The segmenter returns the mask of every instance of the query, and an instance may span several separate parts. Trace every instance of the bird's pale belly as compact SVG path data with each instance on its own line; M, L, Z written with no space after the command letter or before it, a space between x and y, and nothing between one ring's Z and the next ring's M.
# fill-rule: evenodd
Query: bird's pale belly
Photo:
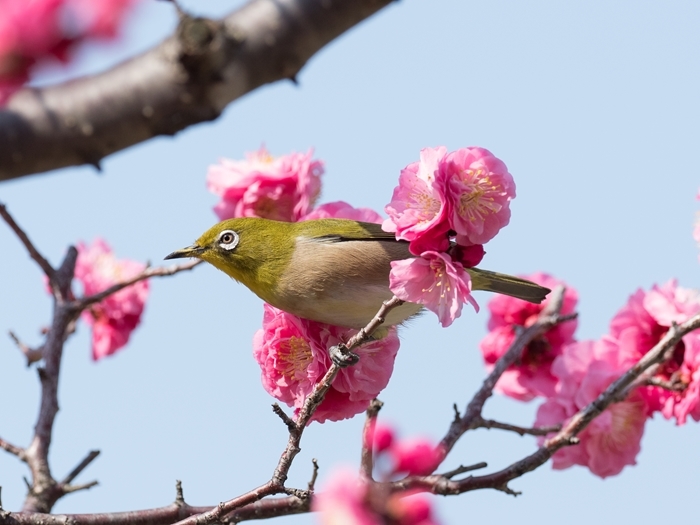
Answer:
M334 325L359 329L365 327L377 313L381 307L383 301L390 299L392 295L386 287L371 289L365 287L361 290L335 290L334 296L330 297L326 294L315 294L310 290L308 295L302 298L297 297L292 301L284 301L276 306L299 317ZM423 306L413 303L406 303L391 310L386 317L384 325L391 326L399 324L420 312Z

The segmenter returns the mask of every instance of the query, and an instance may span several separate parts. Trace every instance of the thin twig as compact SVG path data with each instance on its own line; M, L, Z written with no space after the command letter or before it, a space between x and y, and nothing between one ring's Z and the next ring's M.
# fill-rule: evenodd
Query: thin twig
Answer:
M472 427L473 428L499 429L514 432L522 436L526 435L539 436L545 436L552 433L557 432L562 428L562 424L542 427L535 427L531 428L518 426L500 422L493 420L480 418L475 421Z
M33 244L27 235L15 221L7 210L6 205L0 202L0 215L17 236L28 251L30 256L40 267L49 280L51 282L55 281L55 274L56 270L51 266L47 259L43 257Z
M0 439L0 447L9 453L14 455L20 459L20 460L25 461L25 450L22 448L14 445L8 442L1 438Z
M34 349L23 343L14 332L10 331L9 330L8 334L15 344L23 354L27 361L27 368L32 364L41 360L43 356L43 347L41 347Z
M446 472L440 475L445 478L450 479L458 475L468 472L485 468L489 465L485 462L481 462L471 465L465 466L461 465L453 470Z
M179 506L181 506L185 505L184 493L181 480L176 480L176 496L175 501L174 503Z
M148 268L132 278L116 284L98 293L77 299L70 304L70 308L77 311L81 311L93 304L98 303L107 297L129 286L152 277L162 277L171 276L183 271L191 270L204 261L199 260L176 265Z
M69 485L90 463L99 456L100 452L99 450L91 450L88 454L60 483L62 485Z
M311 479L308 483L308 491L312 493L315 489L315 485L317 480L319 468L318 462L316 458L312 458L312 464L313 466Z
M278 403L273 403L272 406L273 412L279 417L287 427L290 432L295 431L296 429L296 425L295 421L286 414L283 410Z
M369 406L366 411L366 417L362 437L361 462L361 466L360 471L363 477L370 480L372 479L373 465L373 442L377 416L383 405L381 401L375 398L371 401Z
M373 318L365 327L361 329L345 343L346 349L351 350L364 343L370 340L372 335L384 322L389 312L395 308L404 304L404 301L395 296L393 296L390 300L384 301L378 312Z
M99 484L99 482L95 480L84 484L74 485L68 485L62 486L62 492L65 494L73 493L78 491L87 490Z

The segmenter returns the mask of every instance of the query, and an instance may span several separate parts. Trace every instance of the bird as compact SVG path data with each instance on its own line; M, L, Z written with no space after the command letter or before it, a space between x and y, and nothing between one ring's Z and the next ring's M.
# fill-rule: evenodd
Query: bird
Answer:
M166 256L165 260L192 257L206 261L248 288L265 302L298 317L337 326L361 329L377 314L383 302L392 298L393 294L389 288L390 262L415 257L409 250L409 243L382 229L380 224L332 218L292 222L285 222L253 217L227 219L208 229L190 246L175 251ZM551 290L521 278L476 268L465 268L471 278L473 290L485 290L503 294L539 304ZM385 327L397 326L420 313L424 306L410 302L406 302L387 313L384 322Z

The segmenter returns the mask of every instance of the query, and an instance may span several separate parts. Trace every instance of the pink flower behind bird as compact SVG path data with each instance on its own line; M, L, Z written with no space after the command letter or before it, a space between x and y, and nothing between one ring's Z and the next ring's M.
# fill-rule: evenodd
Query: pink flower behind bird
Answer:
M554 386L557 380L552 373L551 366L555 358L561 354L563 346L574 341L574 334L577 327L577 319L560 324L534 340L527 346L519 360L503 374L496 386L496 390L516 399L524 401L530 400L539 395L549 397L554 393ZM503 295L495 295L487 304L491 314L488 324L489 332L479 345L487 367L491 369L498 359L505 354L515 340L517 330L531 326L537 319L539 315L551 302L547 297L540 305ZM563 284L566 288L561 313L565 315L574 313L578 298L576 290L548 274L539 272L521 277L551 289Z
M263 328L256 333L254 339L254 357L261 367L263 387L275 398L299 410L306 397L331 366L327 348L349 339L357 331L302 319L265 304ZM359 363L340 371L323 401L314 414L313 420L320 422L341 420L351 417L365 410L373 398L386 387L391 375L396 354L400 346L395 327L386 337L361 346L356 350L360 357Z
M534 426L547 426L562 423L596 399L608 386L628 369L629 363L615 341L609 338L599 341L588 341L573 343L564 347L562 354L555 359L552 370L559 380L555 394L539 407ZM620 473L625 466L636 464L636 457L640 450L640 444L649 410L647 403L637 390L624 400L612 405L590 423L578 436L580 443L560 449L553 456L553 469L564 469L576 464L588 467L593 474L603 478Z
M334 202L323 204L315 208L309 213L301 218L302 221L306 220L332 218L339 218L378 224L382 223L383 219L377 212L369 208L355 208L349 204L343 201Z
M391 262L390 283L390 289L399 299L425 305L429 309L438 315L439 320L442 326L449 326L460 315L464 302L469 302L478 312L478 306L471 294L471 279L461 263L452 260L449 254L434 252L424 252L421 257Z
M674 279L661 286L654 285L649 293L639 290L631 296L627 304L615 315L610 325L611 335L618 343L628 357L630 363L634 363L657 344L674 322L679 324L700 313L700 296L697 291L678 287ZM684 424L689 416L696 420L700 420L700 334L696 331L688 334L677 344L671 357L657 372L655 378L674 387L675 391L655 386L639 389L653 411L660 411L665 418L670 419L675 417L679 425Z
M102 301L82 313L82 319L92 327L92 356L95 361L114 353L126 345L132 332L140 322L149 290L149 284L145 280L136 283L109 296ZM84 296L96 294L120 282L130 279L144 270L147 265L129 260L117 260L105 240L97 239L89 247L83 243L77 244L78 254L75 270L75 278L82 282Z
M296 222L311 211L320 191L323 162L312 159L312 151L305 153L294 153L274 158L262 146L259 151L246 154L246 161L236 161L222 158L218 165L210 166L207 176L207 186L210 191L221 197L221 201L213 209L221 221L235 217L259 217L290 222Z

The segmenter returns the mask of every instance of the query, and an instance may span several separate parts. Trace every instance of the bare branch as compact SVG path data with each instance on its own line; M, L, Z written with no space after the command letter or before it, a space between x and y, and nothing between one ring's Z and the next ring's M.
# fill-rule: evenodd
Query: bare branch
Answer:
M43 356L43 347L41 347L34 349L23 343L14 332L10 331L8 333L10 337L26 358L28 367L32 364L41 360Z
M273 412L279 417L287 427L290 432L296 431L296 424L293 419L290 418L283 410L278 403L273 403L272 406Z
M461 465L455 469L446 472L441 475L443 477L449 479L461 474L472 471L485 468L488 466L486 462L482 462L467 466L463 466Z
M83 490L87 490L99 484L98 481L92 481L84 484L74 485L65 485L61 487L63 494L67 494Z
M176 32L156 47L103 73L44 88L25 88L14 94L0 113L0 181L68 166L87 164L99 167L99 162L106 156L159 135L172 135L194 124L216 119L230 102L265 84L286 79L295 80L299 71L317 51L343 33L389 4L391 0L253 0L242 8L218 21L182 15Z
M552 433L557 432L562 428L562 424L551 426L530 428L517 426L488 419L479 418L475 422L472 427L473 428L499 429L514 432L522 436L526 435L539 436L545 436Z
M0 439L0 448L1 448L9 453L14 455L20 459L20 460L25 461L25 450L10 443L1 438Z
M91 450L88 454L60 483L62 485L69 485L90 463L99 456L100 452L99 450Z
M27 250L31 258L37 263L49 280L51 282L55 281L55 270L50 264L40 253L33 244L27 235L15 221L8 211L5 205L0 202L0 215L20 240Z
M313 464L312 476L307 486L308 486L308 492L313 492L315 488L315 484L317 480L319 468L319 466L318 462L316 458L312 458L312 466Z
M160 277L171 276L183 271L191 270L204 261L198 260L177 265L173 265L165 267L157 267L147 268L142 272L132 278L116 284L100 292L93 295L77 299L70 304L70 308L77 311L81 311L93 304L98 303L107 297L129 286L152 277Z
M366 412L366 418L363 430L361 456L361 464L360 473L367 479L372 480L373 464L373 436L373 432L376 425L377 416L383 405L381 401L375 398L371 402Z

